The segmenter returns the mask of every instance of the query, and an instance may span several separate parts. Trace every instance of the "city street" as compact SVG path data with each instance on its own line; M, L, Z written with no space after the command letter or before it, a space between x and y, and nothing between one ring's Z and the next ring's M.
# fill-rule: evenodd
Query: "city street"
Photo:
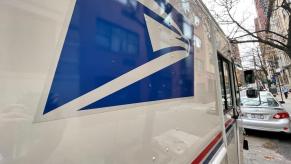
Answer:
M244 163L247 164L291 164L291 134L277 133L248 130L247 132L247 136L246 137L249 143L249 150L247 151L244 150ZM290 115L291 113L291 99L289 96L288 100L285 100L286 103L284 104Z

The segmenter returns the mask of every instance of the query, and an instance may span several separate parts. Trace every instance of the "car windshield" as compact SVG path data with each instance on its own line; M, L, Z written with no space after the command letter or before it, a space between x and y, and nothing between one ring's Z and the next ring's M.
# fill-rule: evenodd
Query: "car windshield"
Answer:
M260 97L254 98L249 98L244 95L241 98L241 105L244 106L256 106L273 107L278 107L279 105L272 95L270 93L266 92L260 92Z

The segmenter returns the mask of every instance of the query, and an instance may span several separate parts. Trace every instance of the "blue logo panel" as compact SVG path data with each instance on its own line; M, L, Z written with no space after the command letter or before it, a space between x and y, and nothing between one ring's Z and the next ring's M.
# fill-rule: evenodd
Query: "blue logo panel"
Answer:
M137 1L126 2L115 0L77 0L62 50L60 56L43 114L50 112L63 105L72 101L105 84L109 83L113 80L130 71L168 53L176 51L189 51L189 56L136 82L117 91L78 110L86 110L112 106L168 99L184 97L194 96L194 55L193 40L185 38L184 35L180 35L179 31L183 31L186 22L184 18L174 7L162 0L152 1L164 9L166 13L170 15L179 28L167 24L162 17ZM178 39L190 45L188 50L180 46L171 46L154 52L144 14L148 16L159 23L164 27L181 36ZM194 29L192 25L190 27Z

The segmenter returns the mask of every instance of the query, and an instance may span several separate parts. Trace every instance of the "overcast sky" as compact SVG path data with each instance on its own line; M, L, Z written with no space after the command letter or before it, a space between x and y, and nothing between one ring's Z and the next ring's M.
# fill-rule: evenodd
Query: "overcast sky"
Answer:
M254 20L257 16L256 10L255 8L255 4L254 0L239 0L238 4L237 4L235 9L233 12L235 13L234 16L237 21L240 22L243 20L245 20L242 25L251 31L255 31ZM241 57L242 55L243 59L243 66L248 67L252 65L252 57L243 57L244 56L252 55L250 54L251 48L257 46L252 43L245 43L239 45ZM211 12L215 12L219 13L219 11L223 10L222 8L217 5L214 1L215 0L202 0L206 5ZM228 35L230 34L232 29L233 29L233 26L226 25L222 25L220 24L221 27L227 36Z

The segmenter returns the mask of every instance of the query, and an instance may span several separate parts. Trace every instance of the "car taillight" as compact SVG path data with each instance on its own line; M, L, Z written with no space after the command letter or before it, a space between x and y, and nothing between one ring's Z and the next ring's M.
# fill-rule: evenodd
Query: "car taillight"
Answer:
M289 118L289 114L286 112L280 112L276 114L272 117L275 119L280 119Z

